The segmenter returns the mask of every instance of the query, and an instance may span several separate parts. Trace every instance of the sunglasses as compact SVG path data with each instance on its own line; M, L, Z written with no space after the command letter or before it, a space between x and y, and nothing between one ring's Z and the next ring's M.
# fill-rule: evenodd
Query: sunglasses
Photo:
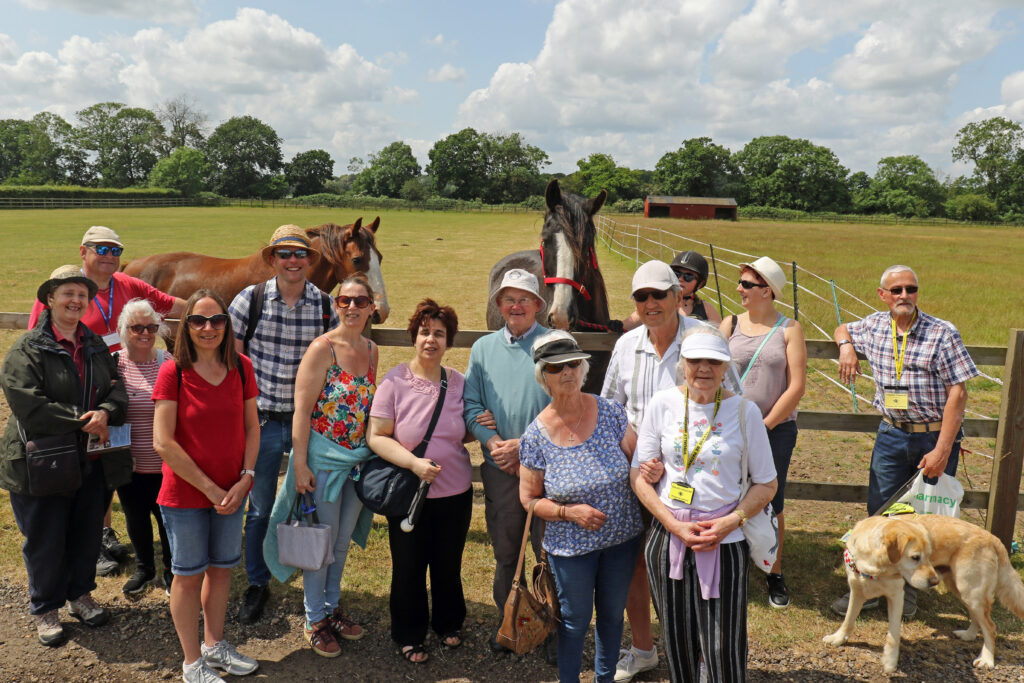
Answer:
M295 249L279 249L275 250L275 255L282 260L288 260L293 256L299 259L303 259L309 257L309 250L300 248Z
M106 256L107 254L111 254L116 257L119 257L123 252L123 247L106 245L99 245L91 243L87 243L85 246L94 250L97 255L102 256Z
M574 369L580 366L583 360L579 359L575 359L562 363L549 363L544 366L544 372L550 374L560 374L565 367Z
M364 309L368 307L372 301L367 295L360 295L353 297L345 295L340 295L335 297L335 303L340 308L346 308L353 304L359 309Z
M898 296L902 295L905 290L908 295L912 295L917 293L919 288L917 285L912 285L910 286L899 286L887 289L883 288L894 296Z
M646 302L649 296L658 301L665 299L671 290L649 290L647 291L641 291L634 294L633 298L636 302L641 303Z
M227 314L221 313L209 317L196 314L191 314L186 317L186 321L190 328L197 331L205 328L208 323L215 330L222 330L226 327L229 317Z
M697 280L698 276L694 273L687 271L674 271L677 276L677 278L687 283L689 283Z
M761 284L741 279L737 283L745 290L749 290L753 288L766 288L769 286L766 284Z
M718 359L702 358L685 358L686 362L691 365L699 365L705 362L712 366L716 367L722 365L723 361Z
M136 324L134 325L129 325L127 329L136 334L140 334L147 332L154 335L159 329L159 324Z

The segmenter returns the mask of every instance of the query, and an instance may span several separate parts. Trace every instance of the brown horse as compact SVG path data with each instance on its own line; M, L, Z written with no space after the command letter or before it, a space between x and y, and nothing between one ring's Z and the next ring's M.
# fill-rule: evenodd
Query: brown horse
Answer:
M131 261L122 268L125 273L138 278L173 296L186 299L198 288L205 287L216 292L228 303L247 286L269 279L275 274L273 268L264 262L259 252L241 259L226 259L187 252L175 252L153 255ZM365 274L373 289L376 308L372 322L379 325L388 318L389 306L380 267L381 255L376 245L375 236L380 220L378 216L372 223L363 226L360 218L350 225L342 226L330 223L306 229L313 248L320 252L321 258L310 270L307 278L323 291L330 293L337 284L356 272Z

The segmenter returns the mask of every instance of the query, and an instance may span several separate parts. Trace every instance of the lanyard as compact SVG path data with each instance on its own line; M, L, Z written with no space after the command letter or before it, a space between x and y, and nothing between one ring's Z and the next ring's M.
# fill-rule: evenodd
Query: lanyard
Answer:
M898 346L896 320L893 316L891 319L891 326L893 342L893 349L896 377L896 382L899 383L902 373L905 353L907 341L910 333L910 326L904 335L902 344L897 351ZM916 318L917 311L915 310L914 315L911 320L910 324L911 328Z
M692 465L715 425L714 421L721 404L722 389L720 387L716 394L714 413L710 421L708 429L698 441L692 452L688 451L689 413L689 396L688 387L684 391L684 400L685 404L684 415L684 428L682 438L682 451L685 457L683 472L685 473Z
M785 322L786 318L780 314L778 320L764 339L759 346L749 362L746 369L740 379L741 386L747 375L753 367L755 362L766 344L780 326Z

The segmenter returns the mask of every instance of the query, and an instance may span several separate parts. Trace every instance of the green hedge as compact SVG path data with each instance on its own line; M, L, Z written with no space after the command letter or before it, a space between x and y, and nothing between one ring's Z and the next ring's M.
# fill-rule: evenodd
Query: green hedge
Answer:
M164 188L126 188L122 189L106 188L95 188L66 185L53 185L31 186L0 185L0 199L42 198L51 199L132 199L181 197L181 193L177 190Z
M528 201L521 204L488 205L480 201L468 201L437 197L433 197L418 201L410 201L399 198L352 195L345 196L326 193L321 193L293 198L288 202L300 205L306 205L351 208L361 208L370 207L384 209L406 210L410 209L444 211L454 210L459 211L489 211L500 212L504 211L543 210L535 207L537 203ZM543 207L543 198L540 198L540 206Z

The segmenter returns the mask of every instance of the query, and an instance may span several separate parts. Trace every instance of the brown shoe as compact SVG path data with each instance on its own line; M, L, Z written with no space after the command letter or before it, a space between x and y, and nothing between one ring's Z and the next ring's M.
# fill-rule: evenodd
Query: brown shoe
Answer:
M304 628L305 635L307 640L316 654L328 658L333 658L341 655L341 648L332 630L329 617Z
M356 640L360 639L365 635L365 631L362 626L352 620L339 605L328 618L332 629L338 637L348 640Z

